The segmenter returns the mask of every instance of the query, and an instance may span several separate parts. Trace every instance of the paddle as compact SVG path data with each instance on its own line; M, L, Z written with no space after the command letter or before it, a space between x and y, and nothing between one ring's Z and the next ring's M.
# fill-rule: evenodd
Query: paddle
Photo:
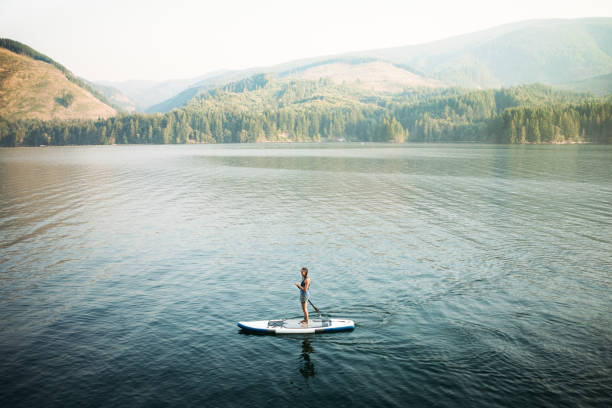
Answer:
M315 312L319 314L319 315L321 314L319 309L309 300L311 299L308 299L308 301L313 308L314 308Z

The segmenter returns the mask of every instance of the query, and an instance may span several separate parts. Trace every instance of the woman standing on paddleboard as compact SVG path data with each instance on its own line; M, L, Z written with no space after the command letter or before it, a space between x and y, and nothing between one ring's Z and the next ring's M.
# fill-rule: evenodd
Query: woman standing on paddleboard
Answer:
M309 299L310 295L309 293L310 279L308 276L308 270L305 266L301 270L302 281L301 284L295 283L295 284L300 290L300 299L302 310L304 314L304 320L301 322L307 325L309 322L307 306L307 302Z

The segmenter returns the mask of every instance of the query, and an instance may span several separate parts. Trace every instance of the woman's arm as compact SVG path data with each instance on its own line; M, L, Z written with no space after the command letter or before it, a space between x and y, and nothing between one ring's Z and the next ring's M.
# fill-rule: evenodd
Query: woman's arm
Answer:
M296 286L300 289L304 291L307 291L309 287L310 282L310 278L307 278L305 284L303 288L299 283L295 283L295 287Z

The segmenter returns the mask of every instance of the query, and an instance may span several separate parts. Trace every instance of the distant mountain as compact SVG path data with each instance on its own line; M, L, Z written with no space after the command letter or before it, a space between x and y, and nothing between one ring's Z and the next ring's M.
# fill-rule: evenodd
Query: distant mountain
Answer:
M326 79L338 84L343 84L358 89L379 92L395 93L416 88L435 88L447 86L441 81L423 76L407 67L371 58L358 58L344 57L319 61L309 61L305 64L299 65L289 63L267 68L260 68L223 74L205 79L175 96L163 102L148 108L146 112L167 112L173 109L186 105L194 98L207 92L212 89L262 73L270 73L280 79L313 80Z
M366 51L349 55L379 58L398 64L406 64L430 76L452 85L481 88L507 86L538 82L553 85L582 80L612 72L612 18L588 18L571 20L536 20L504 25L491 29L421 45Z
M318 64L313 64L290 71L283 76L300 79L315 80L322 78L329 79L336 83L342 83L363 89L394 93L401 92L408 88L417 88L422 87L431 88L445 86L441 81L425 77L414 72L405 67L400 66L387 62L378 60L364 61L339 60L335 61L331 60Z
M230 74L232 71L221 70L210 73L193 78L176 79L161 81L139 80L117 81L100 81L96 82L97 86L116 89L133 105L135 110L141 112L145 112L152 106L174 97L178 94L191 87L196 86L207 80L213 80L218 77Z
M131 103L137 111L144 111L147 107L151 105L172 97L193 83L198 81L195 79L182 79L178 80L159 81L137 80L131 80L118 82L106 81L99 81L95 84L102 86L113 88L119 90Z
M568 89L604 95L612 92L612 18L588 18L571 20L538 20L519 22L426 44L365 51L297 60L269 67L259 67L238 71L219 71L192 78L163 81L132 80L119 82L103 81L89 83L76 77L60 64L22 44L9 40L0 40L3 53L0 77L2 84L0 91L0 115L13 117L68 118L101 115L106 117L115 113L114 107L129 112L166 112L184 106L213 89L263 73L272 74L279 79L302 80L327 80L363 91L392 94L423 88L457 87L477 89L506 87L532 83L542 83ZM45 81L40 67L63 77L71 86L62 81ZM87 94L91 108L81 106Z
M273 73L282 78L312 79L327 78L339 83L386 92L400 92L408 88L451 86L480 89L505 87L531 83L540 83L562 86L569 89L596 91L579 83L612 72L612 18L589 18L570 20L534 20L505 25L487 30L420 45L381 49L298 60L271 67L258 68L213 76L203 79L170 98L147 109L148 112L165 112L186 105L193 98L210 89L259 73ZM595 85L610 89L609 77L600 77Z
M75 76L63 66L46 56L19 42L7 39L0 39L0 116L6 119L88 119L107 118L116 114L116 110L108 103L104 97L91 87L83 80Z
M191 99L200 94L211 89L222 86L231 82L244 79L261 71L257 69L248 69L240 71L220 71L208 74L204 76L197 78L190 86L183 89L178 93L169 98L148 106L144 111L148 113L167 112L173 109L186 105Z
M122 111L129 113L133 113L137 111L136 103L132 100L120 90L112 86L108 86L93 82L88 82L90 86L101 94L111 103Z

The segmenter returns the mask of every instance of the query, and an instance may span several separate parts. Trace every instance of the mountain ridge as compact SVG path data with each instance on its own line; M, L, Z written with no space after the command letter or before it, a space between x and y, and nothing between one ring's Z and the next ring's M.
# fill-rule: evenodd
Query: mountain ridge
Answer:
M261 67L232 72L232 77L215 76L215 84L205 79L182 91L173 97L148 108L146 112L164 112L188 104L189 97L194 97L208 89L258 73L273 73L282 77L294 75L316 66L335 63L364 64L376 61L389 64L422 77L427 81L437 81L444 86L456 86L479 89L507 87L530 83L542 83L567 87L575 83L612 72L612 18L585 18L581 19L566 19L526 20L422 44L354 52L295 60L269 67Z

